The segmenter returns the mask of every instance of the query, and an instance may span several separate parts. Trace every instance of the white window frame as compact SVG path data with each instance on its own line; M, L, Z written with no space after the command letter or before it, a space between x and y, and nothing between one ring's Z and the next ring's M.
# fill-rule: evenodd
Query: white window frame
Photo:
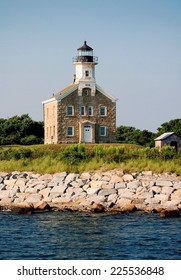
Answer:
M93 106L88 106L88 116L93 116ZM90 113L89 109L90 111L91 109L91 115Z
M80 114L81 116L85 116L85 106L81 106L80 109ZM83 111L82 112L82 110L83 110Z
M74 106L70 105L68 105L67 108L67 115L69 116L73 116L74 114ZM71 107L71 113L70 115L69 110Z
M74 126L68 126L67 129L67 136L71 137L74 136ZM69 135L69 130L70 128L72 133L70 134Z
M107 134L107 127L105 126L100 126L99 129L99 136L106 136ZM104 129L104 134L102 134L102 129Z
M102 116L107 116L107 107L102 105L99 107L99 115ZM104 114L101 114L103 113L101 112L103 108L104 110Z

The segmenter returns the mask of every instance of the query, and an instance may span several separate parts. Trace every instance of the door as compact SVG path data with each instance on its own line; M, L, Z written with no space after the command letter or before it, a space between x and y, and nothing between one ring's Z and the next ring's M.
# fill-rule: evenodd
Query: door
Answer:
M84 126L84 142L87 143L91 143L92 142L91 139L91 126Z

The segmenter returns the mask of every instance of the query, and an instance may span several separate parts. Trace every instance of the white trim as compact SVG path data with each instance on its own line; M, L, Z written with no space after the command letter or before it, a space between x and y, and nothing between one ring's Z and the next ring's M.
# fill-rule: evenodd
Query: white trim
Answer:
M105 126L100 126L99 129L99 136L107 136L107 127ZM104 128L104 134L101 134L101 128Z
M74 106L72 105L67 105L66 108L66 115L69 116L74 116ZM68 114L68 107L71 108L72 108L72 114Z
M99 116L103 117L107 116L107 106L103 105L100 105L99 108ZM105 114L101 114L101 108L105 108L104 109Z
M96 85L96 89L102 93L104 95L110 99L111 99L112 102L115 102L119 99L112 96L112 95L105 91L97 84Z
M62 95L60 90L60 95L59 95L55 97L57 101L58 100L59 101L66 97L73 92L78 89L78 84L75 84L75 86L71 88L71 89L67 91L63 94ZM64 90L63 88L62 91Z
M51 102L56 101L56 98L54 97L47 100L43 101L42 100L42 104L50 103Z
M67 126L67 136L72 137L74 136L74 126ZM72 130L72 134L70 136L68 133L68 129L71 128Z

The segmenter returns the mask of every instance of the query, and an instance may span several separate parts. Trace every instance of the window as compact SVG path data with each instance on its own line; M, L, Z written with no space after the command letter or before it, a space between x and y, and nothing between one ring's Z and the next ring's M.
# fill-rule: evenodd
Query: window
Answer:
M100 106L100 111L99 109L100 116L106 116L107 114L107 107L105 106Z
M85 106L81 106L80 109L80 115L84 116L85 114Z
M106 127L104 126L100 126L99 133L100 136L106 136Z
M74 136L74 127L72 126L68 126L67 129L67 136Z
M73 106L69 105L71 106L67 106L67 115L71 116L74 115L74 110Z
M85 76L88 77L89 77L89 71L87 69L85 72Z
M88 116L92 116L93 114L93 107L92 106L88 106Z
M85 96L88 96L90 91L90 89L86 88L83 89L83 94L81 95Z

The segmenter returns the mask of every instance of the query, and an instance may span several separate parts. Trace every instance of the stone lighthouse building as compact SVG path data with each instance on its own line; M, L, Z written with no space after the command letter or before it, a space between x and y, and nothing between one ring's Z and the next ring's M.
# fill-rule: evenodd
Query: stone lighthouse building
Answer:
M95 72L95 67L98 63L98 58L93 55L93 50L85 41L82 47L77 49L77 56L73 57L73 62L75 69L75 73L73 79L73 83L69 85L47 100L43 101L44 123L44 144L63 143L106 143L115 142L116 118L116 100L113 96L106 92L96 83Z

